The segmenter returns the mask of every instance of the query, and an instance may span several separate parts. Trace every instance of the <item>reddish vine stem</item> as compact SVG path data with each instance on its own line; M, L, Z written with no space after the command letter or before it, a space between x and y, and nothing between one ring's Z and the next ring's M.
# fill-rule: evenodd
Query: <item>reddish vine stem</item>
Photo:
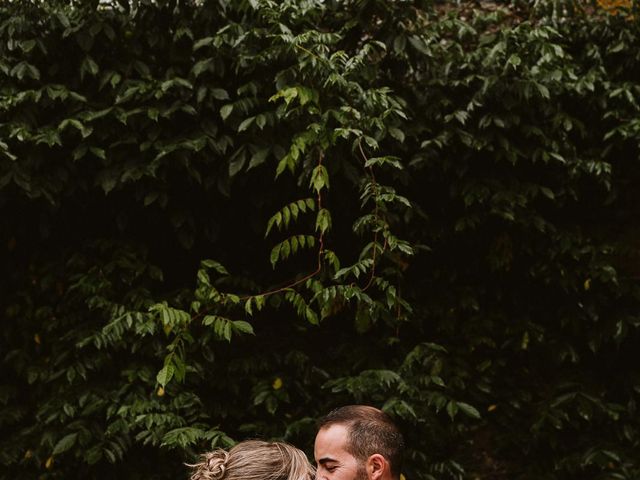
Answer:
M372 262L371 274L370 275L367 284L362 289L362 291L366 291L372 284L375 277L376 260L377 250L378 232L377 229L374 233L373 243ZM374 196L377 197L378 191L378 187L372 167L368 167L369 174L374 190ZM360 139L358 142L358 148L366 166L368 159L364 151ZM375 207L374 208L374 216L377 220L379 216L379 209L377 199L374 198ZM386 238L382 249L382 253L386 250L387 242Z
M284 286L272 290L257 294L240 297L241 302L242 301L261 296L269 296L292 288L314 277L322 271L322 258L324 251L324 231L321 230L317 239L319 246L317 257L317 268L312 272L303 277ZM322 199L321 190L318 190L317 195L318 212L320 212L322 208ZM322 166L324 152L320 150L318 158L318 167Z
M312 278L321 272L322 268L322 258L324 251L324 232L321 230L317 238L319 246L317 257L317 268L312 272L299 279L280 287L261 293L239 297L240 302L253 298L264 296L269 296L292 288ZM318 189L317 196L318 213L322 208L322 198L321 191ZM211 309L206 309L192 317L192 321L200 318L208 313ZM324 153L319 151L318 166L321 166L323 161Z

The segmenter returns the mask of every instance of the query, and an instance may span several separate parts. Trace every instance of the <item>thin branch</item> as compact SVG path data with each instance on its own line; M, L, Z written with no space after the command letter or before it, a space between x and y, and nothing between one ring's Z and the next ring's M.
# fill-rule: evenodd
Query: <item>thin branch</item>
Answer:
M263 296L269 296L292 288L314 277L322 271L322 259L324 252L324 231L321 230L317 239L319 246L317 257L317 268L312 272L299 279L281 287L261 293L252 295L248 295L240 298L241 301L247 300L253 298ZM322 199L321 190L318 190L317 195L317 209L319 213L322 208ZM320 149L318 159L318 166L321 166L324 158L324 152Z
M362 291L366 291L372 284L375 277L376 261L378 234L377 229L374 233L372 260L372 266L370 275L367 284L362 289ZM371 165L368 169L371 180L374 190L374 196L377 197L378 193L378 186ZM361 139L358 139L358 146L361 155L365 163L369 160L365 153L362 146ZM379 217L379 210L377 198L373 199L375 204L374 211L374 216L377 220ZM385 238L385 240L381 254L386 250L387 242Z

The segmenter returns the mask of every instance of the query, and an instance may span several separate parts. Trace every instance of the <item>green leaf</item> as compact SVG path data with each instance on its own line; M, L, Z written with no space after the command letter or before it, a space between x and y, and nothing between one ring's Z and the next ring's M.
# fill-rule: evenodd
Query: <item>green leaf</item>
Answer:
M220 263L214 260L210 259L205 259L200 262L201 268L215 269L214 270L223 275L229 275L229 274L226 268Z
M255 117L250 117L242 121L238 127L238 132L241 132L247 129L252 125L255 120Z
M213 45L214 43L214 37L205 37L194 42L193 46L193 50L194 52L204 47Z
M327 209L323 208L318 212L316 220L315 230L324 233L330 229L331 225L331 215Z
M451 400L447 403L446 408L446 410L451 420L455 420L454 419L458 411L458 405L455 401Z
M303 201L307 204L308 209L312 211L315 210L315 202L313 198L308 198Z
M221 320L225 320L225 319L217 315L205 315L202 322L204 326L210 326Z
M290 87L281 90L271 97L269 99L270 103L282 98L285 100L285 104L288 106L292 100L298 96L298 87Z
M481 418L480 414L476 408L466 403L462 402L456 402L459 409L461 411L467 415L468 416L475 419L479 419Z
M507 64L512 66L515 67L519 66L522 62L522 60L520 56L516 54L512 54L507 61Z
M209 58L210 59L207 59L196 62L191 71L191 72L196 78L204 72L209 70L212 69L213 65L213 59Z
M244 308L246 313L249 315L253 315L252 305L253 297L250 297L245 303L245 304Z
M221 88L213 88L215 89L211 89L211 94L215 99L222 100L228 100L230 99L229 95L227 91ZM223 118L227 118L225 117L223 116Z
M270 151L270 147L266 147L256 151L252 156L248 168L247 166L247 171L264 163Z
M72 448L75 444L78 437L78 433L72 433L65 436L57 442L52 452L52 455L59 455L67 451Z
M26 40L19 42L20 47L25 53L29 53L36 45L37 44L35 40L31 39L30 40Z
M546 197L551 200L555 200L555 196L552 190L546 187L540 187L540 190L542 194Z
M236 331L249 334L254 334L254 331L252 325L245 321L238 320L232 322L233 327Z
M89 151L95 155L95 156L100 158L104 160L106 159L106 153L104 149L97 147L89 147Z
M314 168L311 177L310 184L317 193L324 188L329 188L329 181L328 174L326 169L323 165L319 165Z
M98 176L97 181L102 188L105 194L109 194L116 186L119 180L117 174L110 170L108 170L103 172Z
M549 89L545 86L541 84L536 82L535 85L536 88L542 97L546 99L550 99L550 94Z
M233 104L226 104L220 108L220 113L222 120L226 120L232 112L234 108Z
M394 138L402 143L405 139L405 134L399 129L394 127L390 127L388 130L390 135Z
M386 156L382 157L373 157L368 159L365 163L365 169L375 165L390 165L398 169L404 169L400 161L400 158L392 156Z
M281 243L280 257L281 259L285 259L289 257L291 250L290 242L288 238Z
M164 388L169 382L173 378L175 371L175 367L169 363L164 365L164 366L158 373L156 377L157 383Z
M242 151L242 153L232 160L229 165L229 177L233 177L239 173L243 168L246 161L245 151Z
M98 74L99 72L99 67L95 61L90 57L92 56L87 55L84 60L81 68L89 73L94 76Z
M280 255L280 251L282 247L282 243L280 243L273 247L273 248L270 255L270 259L272 266L272 268L275 268L275 266L279 259Z
M162 438L162 442L160 445L165 447L170 446L176 446L182 448L186 448L194 445L204 437L204 432L202 429L193 427L180 427L171 430L165 433Z

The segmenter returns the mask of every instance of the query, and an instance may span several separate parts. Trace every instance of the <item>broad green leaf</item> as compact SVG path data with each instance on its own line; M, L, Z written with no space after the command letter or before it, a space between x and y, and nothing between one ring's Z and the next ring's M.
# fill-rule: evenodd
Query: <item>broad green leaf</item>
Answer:
M462 402L456 402L457 406L459 409L461 411L471 418L479 419L481 418L480 414L476 408L466 403Z
M233 104L226 104L220 108L220 114L223 120L226 120L229 116L233 110L234 108Z
M241 122L239 126L237 131L240 132L244 131L250 127L254 122L255 121L255 117L249 117Z
M317 193L324 188L329 188L329 179L328 174L326 169L323 165L319 165L314 168L311 177L310 184Z
M194 42L193 46L193 50L194 52L204 47L213 45L214 37L205 37Z
M159 371L156 377L156 380L160 386L165 387L174 376L175 368L172 364L165 364L163 368Z
M211 89L211 94L215 99L222 100L228 100L230 99L229 95L226 90L225 90L221 88L213 88L215 89ZM227 118L225 117L223 116L223 118Z
M452 400L451 400L446 404L446 409L447 413L452 421L454 420L456 415L458 411L458 403Z
M220 263L214 260L210 259L206 259L201 261L201 266L202 268L206 268L213 269L219 273L225 275L229 275L229 274L226 268Z
M236 330L243 333L252 334L253 336L254 332L253 327L249 323L245 321L238 320L232 322L234 330Z
M316 223L315 227L316 231L321 231L319 232L324 233L331 228L331 215L327 209L323 208L318 213L316 219Z
M280 257L280 251L282 247L282 246L281 242L271 249L270 260L273 268L274 268Z
M72 433L66 435L57 442L52 452L52 455L59 455L71 449L76 443L78 437L78 433Z

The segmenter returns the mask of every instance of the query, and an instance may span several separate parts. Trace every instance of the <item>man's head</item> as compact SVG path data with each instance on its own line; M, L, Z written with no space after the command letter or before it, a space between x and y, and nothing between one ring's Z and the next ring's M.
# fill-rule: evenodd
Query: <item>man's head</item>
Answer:
M387 414L373 407L361 405L353 405L339 408L331 412L319 421L314 450L318 480L399 480L404 443L403 438L398 428Z

